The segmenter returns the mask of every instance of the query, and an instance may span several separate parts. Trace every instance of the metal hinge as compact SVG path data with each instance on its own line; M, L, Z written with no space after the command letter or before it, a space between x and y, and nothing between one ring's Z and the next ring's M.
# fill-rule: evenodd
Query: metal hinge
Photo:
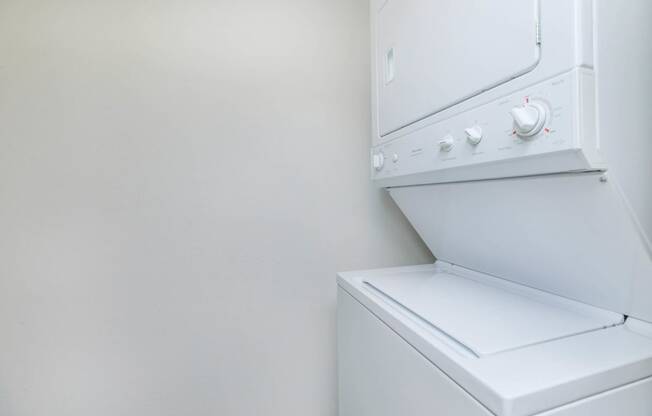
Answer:
M539 22L536 22L536 43L537 45L541 45L542 42L541 37L541 26Z

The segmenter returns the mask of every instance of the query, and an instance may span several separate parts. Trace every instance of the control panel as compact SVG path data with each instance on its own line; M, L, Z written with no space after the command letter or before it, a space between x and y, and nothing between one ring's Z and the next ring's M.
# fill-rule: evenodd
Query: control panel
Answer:
M579 69L531 87L410 132L390 142L372 149L372 175L375 180L401 185L412 184L408 179L396 182L395 178L416 175L427 176L432 183L448 181L505 177L590 169L588 159L577 155L587 143L595 142L594 129L583 129L583 123L594 124L593 78L591 71ZM592 135L586 141L581 138L582 133Z

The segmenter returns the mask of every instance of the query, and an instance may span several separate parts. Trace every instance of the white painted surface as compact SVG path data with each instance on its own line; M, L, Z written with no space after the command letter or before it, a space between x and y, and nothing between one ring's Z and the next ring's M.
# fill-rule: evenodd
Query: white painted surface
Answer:
M394 276L374 276L363 281L382 294L390 301L397 304L414 314L417 319L421 319L449 336L473 352L479 357L524 347L586 332L622 324L623 316L537 291L527 291L515 284L508 287L496 287L488 283L465 278L443 272L435 274L426 272L419 274L412 274L398 278Z
M652 84L652 59L644 39L650 30L646 21L652 17L652 7L649 2L635 1L622 8L611 2L572 1L567 4L553 0L541 3L542 30L552 21L560 24L558 35L566 38L565 44L547 32L542 32L542 60L537 69L507 84L546 81L505 95L501 86L481 95L494 101L476 106L477 101L467 100L445 116L433 115L427 122L405 128L390 141L374 147L371 154L395 155L399 161L371 174L380 186L402 186L593 170L607 170L608 184L604 186L581 180L562 180L555 184L534 189L532 180L493 183L454 186L445 194L424 198L424 189L410 188L393 191L406 205L406 212L438 257L465 266L643 319L652 322L652 308L647 295L652 289L652 185L652 150L650 140L638 131L640 123L649 112L650 104L643 91ZM519 97L527 102L542 102L549 111L549 118L540 134L529 138L519 137L507 113ZM487 133L478 147L467 143L465 130L474 123L485 124ZM550 18L572 3L574 19L571 23ZM431 80L444 84L466 82L465 75L461 71L446 79ZM538 270L528 271L529 264L541 257L553 260ZM547 78L551 67L563 72L569 63L573 66L568 74ZM575 59L563 59L564 53L545 54L558 48L572 50ZM452 144L443 153L439 145L444 134ZM481 30L467 27L480 38ZM454 63L447 61L438 64L454 67ZM409 202L411 192L415 194L413 203ZM426 202L435 208L423 208Z
M335 0L258 1L142 0L90 1L4 0L0 2L0 278L0 414L4 416L156 416L335 415L335 270L430 261L429 256L389 198L370 186L367 167L369 127L368 9L365 1Z
M499 416L530 416L581 401L586 398L642 380L652 375L652 340L649 336L651 324L620 325L479 357L467 354L448 336L409 312L371 291L365 281L376 279L414 280L422 275L444 273L490 285L499 290L513 290L513 284L485 275L438 261L435 265L418 266L340 273L338 283L342 289L357 300L359 309L369 316L373 315L391 329L383 337L396 339L379 341L374 344L397 343L400 338L410 345L475 399ZM348 368L351 359L366 360L360 351L357 356L340 361L340 373L353 378L359 389L393 382L379 379L371 365L369 370L361 371L355 366ZM366 345L365 331L359 328L340 338L340 350L356 351L356 345ZM468 308L468 302L458 297L457 305L452 305L449 312L437 319L456 325L456 315L464 316ZM446 407L449 396L433 383L431 391L442 402L436 405ZM379 367L394 361L391 351L386 356L375 362ZM623 400L620 392L603 403L607 407ZM349 320L356 322L358 318L345 311L348 315L340 318L340 325ZM398 401L422 400L406 394L394 398ZM368 410L375 405L369 402L358 402L354 404ZM632 409L646 408L647 402L633 404ZM356 389L349 384L347 395L355 395ZM509 338L518 338L518 334L509 334ZM405 404L396 403L397 408Z
M649 119L652 112L652 102L647 95L652 89L652 49L648 41L652 38L652 2L644 0L629 0L623 8L607 0L596 0L596 23L598 27L596 53L596 76L598 100L598 128L601 150L608 164L614 180L618 183L635 219L639 224L649 252L652 258L652 162L652 141L647 134L641 131L641 121ZM652 293L652 279L638 288L638 292ZM649 296L638 300L642 308L649 303Z
M406 79L403 91L417 96L414 102L405 96L402 102L395 102L395 114L414 120L424 116L417 105L426 99L436 103L437 99L422 93L431 88L437 88L459 96L447 98L464 101L386 135L382 124L389 124L382 118L392 120L396 117L381 108L383 99L380 84L389 91L400 76L401 59L399 49L395 49L395 81L384 86L384 68L379 64L385 61L386 50L380 48L381 15L377 12L383 5L390 6L390 2L386 0L371 0L373 46L372 91L373 143L378 144L407 136L429 125L526 88L578 67L593 68L594 60L591 45L593 35L592 0L553 0L539 1L540 26L542 43L541 58L532 70L469 98L463 94L469 83L481 80L487 66L494 70L502 68L507 76L507 68L514 64L510 60L514 52L512 47L497 47L504 44L514 46L523 41L531 42L535 29L533 17L525 18L528 26L520 26L522 22L512 23L510 12L498 7L489 6L482 2L469 0L438 3L415 0L396 2L395 8L405 4L413 7L418 3L424 5L425 15L417 17L415 11L410 15L416 22L413 27L407 21L401 30L412 35L421 28L425 39L437 32L442 39L452 39L469 43L443 52L449 58L437 60L435 55L428 55L428 47L423 44L436 42L436 46L445 49L446 43L432 40L421 41L408 63L419 73L418 82L411 86ZM517 33L529 32L518 39L511 39L495 45L491 43L492 36L509 36L509 32L503 32L501 26L505 21L515 25ZM453 19L444 22L439 26L429 25L428 14L441 12L441 16L432 17L431 21L439 20L449 10L437 9L439 4L444 4L451 10ZM514 2L502 0L501 4L513 4L518 11L515 15L519 16L533 3L529 1ZM486 16L499 14L492 22L478 22L473 14L477 10ZM428 73L443 75L444 83L427 78ZM523 52L517 47L515 61L520 61ZM438 32L438 28L447 28L447 32ZM490 58L486 58L485 52L493 53ZM473 50L472 57L465 53ZM461 13L469 16L458 17ZM532 53L537 51L535 44ZM474 60L481 55L482 59Z
M652 322L652 305L649 301L649 292L642 292L635 289L652 281L652 260L646 251L637 228L623 203L618 188L610 181L602 182L602 173L587 173L423 186L390 189L391 194L434 253L442 260L610 310Z
M450 22L432 27L423 23L436 7L420 6L421 16L413 7L418 1L397 2L406 14L395 13L398 28L384 22L385 10L392 10L392 0L377 1L371 6L376 48L372 97L374 111L372 156L398 161L371 172L379 185L390 187L393 197L435 254L449 263L403 269L340 274L339 285L393 330L443 372L498 416L522 416L546 413L572 416L614 414L648 415L651 409L650 386L646 381L652 374L652 341L649 337L652 318L652 247L650 241L652 218L651 156L649 139L639 132L642 120L649 118L650 103L644 92L650 84L649 23L652 13L650 3L636 0L627 5L601 0L540 1L542 53L540 63L533 70L471 98L461 91L481 77L457 68L458 60L411 59L413 64L423 62L425 67L401 84L401 41L387 41L385 30L420 38L441 28L444 50L454 56L456 39L477 38L476 48L495 33L485 34L481 25L459 26L464 33L458 34ZM500 341L516 347L496 354L479 354L489 343L468 340L475 334L466 318L487 323L446 287L424 287L414 282L428 273L478 274L484 273L631 316L627 324L523 346L514 341L532 334L508 325L495 332ZM532 147L532 139L548 140L546 145L563 145L558 151L503 157L498 152ZM422 98L431 99L432 85L444 92L440 97L460 104L423 113ZM524 108L538 102L550 118L537 120L514 107L513 99L520 95ZM488 73L503 63L518 65L520 56L511 57L507 47L491 56L501 63L488 62ZM466 130L475 124L486 128L480 145L486 154L468 142ZM377 278L402 280L373 291L366 282ZM385 50L391 48L391 80L384 79ZM557 84L558 79L575 72L587 75L576 82ZM570 110L567 123L560 127L546 124ZM571 100L560 100L550 92L555 86L573 96ZM440 309L428 302L441 298L456 304ZM471 301L480 306L490 303L485 292L479 300L471 290ZM360 384L383 384L372 375L360 378ZM449 396L433 386L443 403L436 404L445 409ZM354 334L344 341L353 344L365 342ZM527 131L541 127L540 133L528 138ZM547 126L558 137L544 137ZM409 283L418 295L406 296ZM394 101L391 92L407 92ZM504 143L509 135L517 135L513 143ZM495 104L510 107L498 112ZM523 177L545 173L565 174ZM456 2L454 8L461 9L464 2ZM517 306L527 315L529 307ZM411 401L407 395L396 400Z
M395 416L400 415L423 416L441 415L454 416L489 416L492 414L431 363L416 350L395 334L392 330L362 307L356 300L343 290L338 290L338 342L340 409L339 416Z
M421 60L413 57L407 61L421 72L403 83L408 86L400 89L400 61L397 48L397 80L385 85L377 72L382 69L378 61L372 75L379 91L372 91L376 130L397 114L410 114L414 120L424 116L411 105L432 95L429 90L436 88L449 91L460 103L387 135L374 132L374 153L397 154L399 162L371 174L381 186L397 186L583 170L606 169L620 188L628 213L637 224L645 248L652 259L652 188L648 185L652 172L652 143L641 131L641 124L652 110L650 102L644 92L652 89L652 54L646 42L651 32L648 22L652 15L652 4L643 0L628 2L626 8L609 1L573 0L550 0L540 3L542 59L534 70L472 98L457 89L475 83L478 71L466 72L468 65L460 69L456 59L428 60L420 67ZM453 39L448 43L436 44L448 53L457 54L456 38L483 39L477 45L490 44L485 49L491 52L492 36L501 36L501 30L486 35L481 24L464 26L463 35L446 24L423 28L423 16L449 12L445 7L423 5L417 0L412 0L393 7L389 1L379 14L372 9L376 34L376 61L381 60L383 36L383 12L398 16L389 31L430 39L433 32L441 31L437 39ZM514 106L514 99L527 99L541 103L550 113L544 130L532 138L510 140L511 121L500 105ZM474 124L485 124L487 133L479 147L467 143L465 130ZM492 55L499 64L489 63L489 68L498 68L503 62L520 63L522 58L506 47ZM391 111L383 110L387 92L398 88L402 93ZM579 70L584 76L577 81L559 84L560 74ZM651 280L638 282L637 294L652 290ZM452 145L442 152L439 145L442 137L452 138ZM572 158L560 152L567 148L575 149L578 157ZM454 17L465 2L456 2L450 13ZM474 8L469 22L487 11ZM564 99L559 90L567 89L573 100ZM637 299L636 309L645 310L645 304ZM529 158L528 164L518 158ZM530 2L520 2L522 8ZM426 49L420 44L416 49Z
M573 171L598 170L606 167L597 153L597 139L595 135L595 96L593 72L582 68L571 71L457 115L430 125L399 139L372 148L372 155L396 155L398 160L372 172L372 177L379 186L398 186L511 177ZM512 111L525 111L525 107L540 106L546 114L540 120L544 120L538 133L528 137L519 136ZM483 130L483 141L475 146L468 141L466 129L478 124ZM446 150L440 146L444 138L448 143Z
M648 378L637 383L607 392L569 405L559 409L544 413L540 416L612 416L616 415L639 416L649 416L652 412L652 378Z
M380 135L385 135L438 112L474 95L532 70L539 61L540 54L536 32L539 13L537 0L501 0L489 2L462 0L443 0L436 2L425 0L388 0L372 17L377 18L376 37L378 82Z

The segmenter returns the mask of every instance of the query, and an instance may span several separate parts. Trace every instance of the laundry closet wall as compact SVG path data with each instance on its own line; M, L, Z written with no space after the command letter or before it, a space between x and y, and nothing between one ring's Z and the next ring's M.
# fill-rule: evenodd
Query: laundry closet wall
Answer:
M0 7L0 415L9 416L125 416L336 415L335 332L335 271L433 261L428 251L383 191L374 188L369 179L369 67L368 4L361 0L1 0Z

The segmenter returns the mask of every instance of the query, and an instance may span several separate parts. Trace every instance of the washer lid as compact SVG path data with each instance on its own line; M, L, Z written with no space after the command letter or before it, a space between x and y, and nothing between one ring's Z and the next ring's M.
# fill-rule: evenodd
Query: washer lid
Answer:
M415 273L397 278L390 276L376 276L365 278L364 283L387 301L410 312L479 357L542 343L617 325L624 323L624 316L532 289L516 285L502 280L484 277L484 281L441 272L437 273Z
M591 172L418 186L391 188L390 194L437 259L534 288L652 323L652 303L649 295L652 291L652 255L639 224L621 190L617 180L605 180L604 172Z

